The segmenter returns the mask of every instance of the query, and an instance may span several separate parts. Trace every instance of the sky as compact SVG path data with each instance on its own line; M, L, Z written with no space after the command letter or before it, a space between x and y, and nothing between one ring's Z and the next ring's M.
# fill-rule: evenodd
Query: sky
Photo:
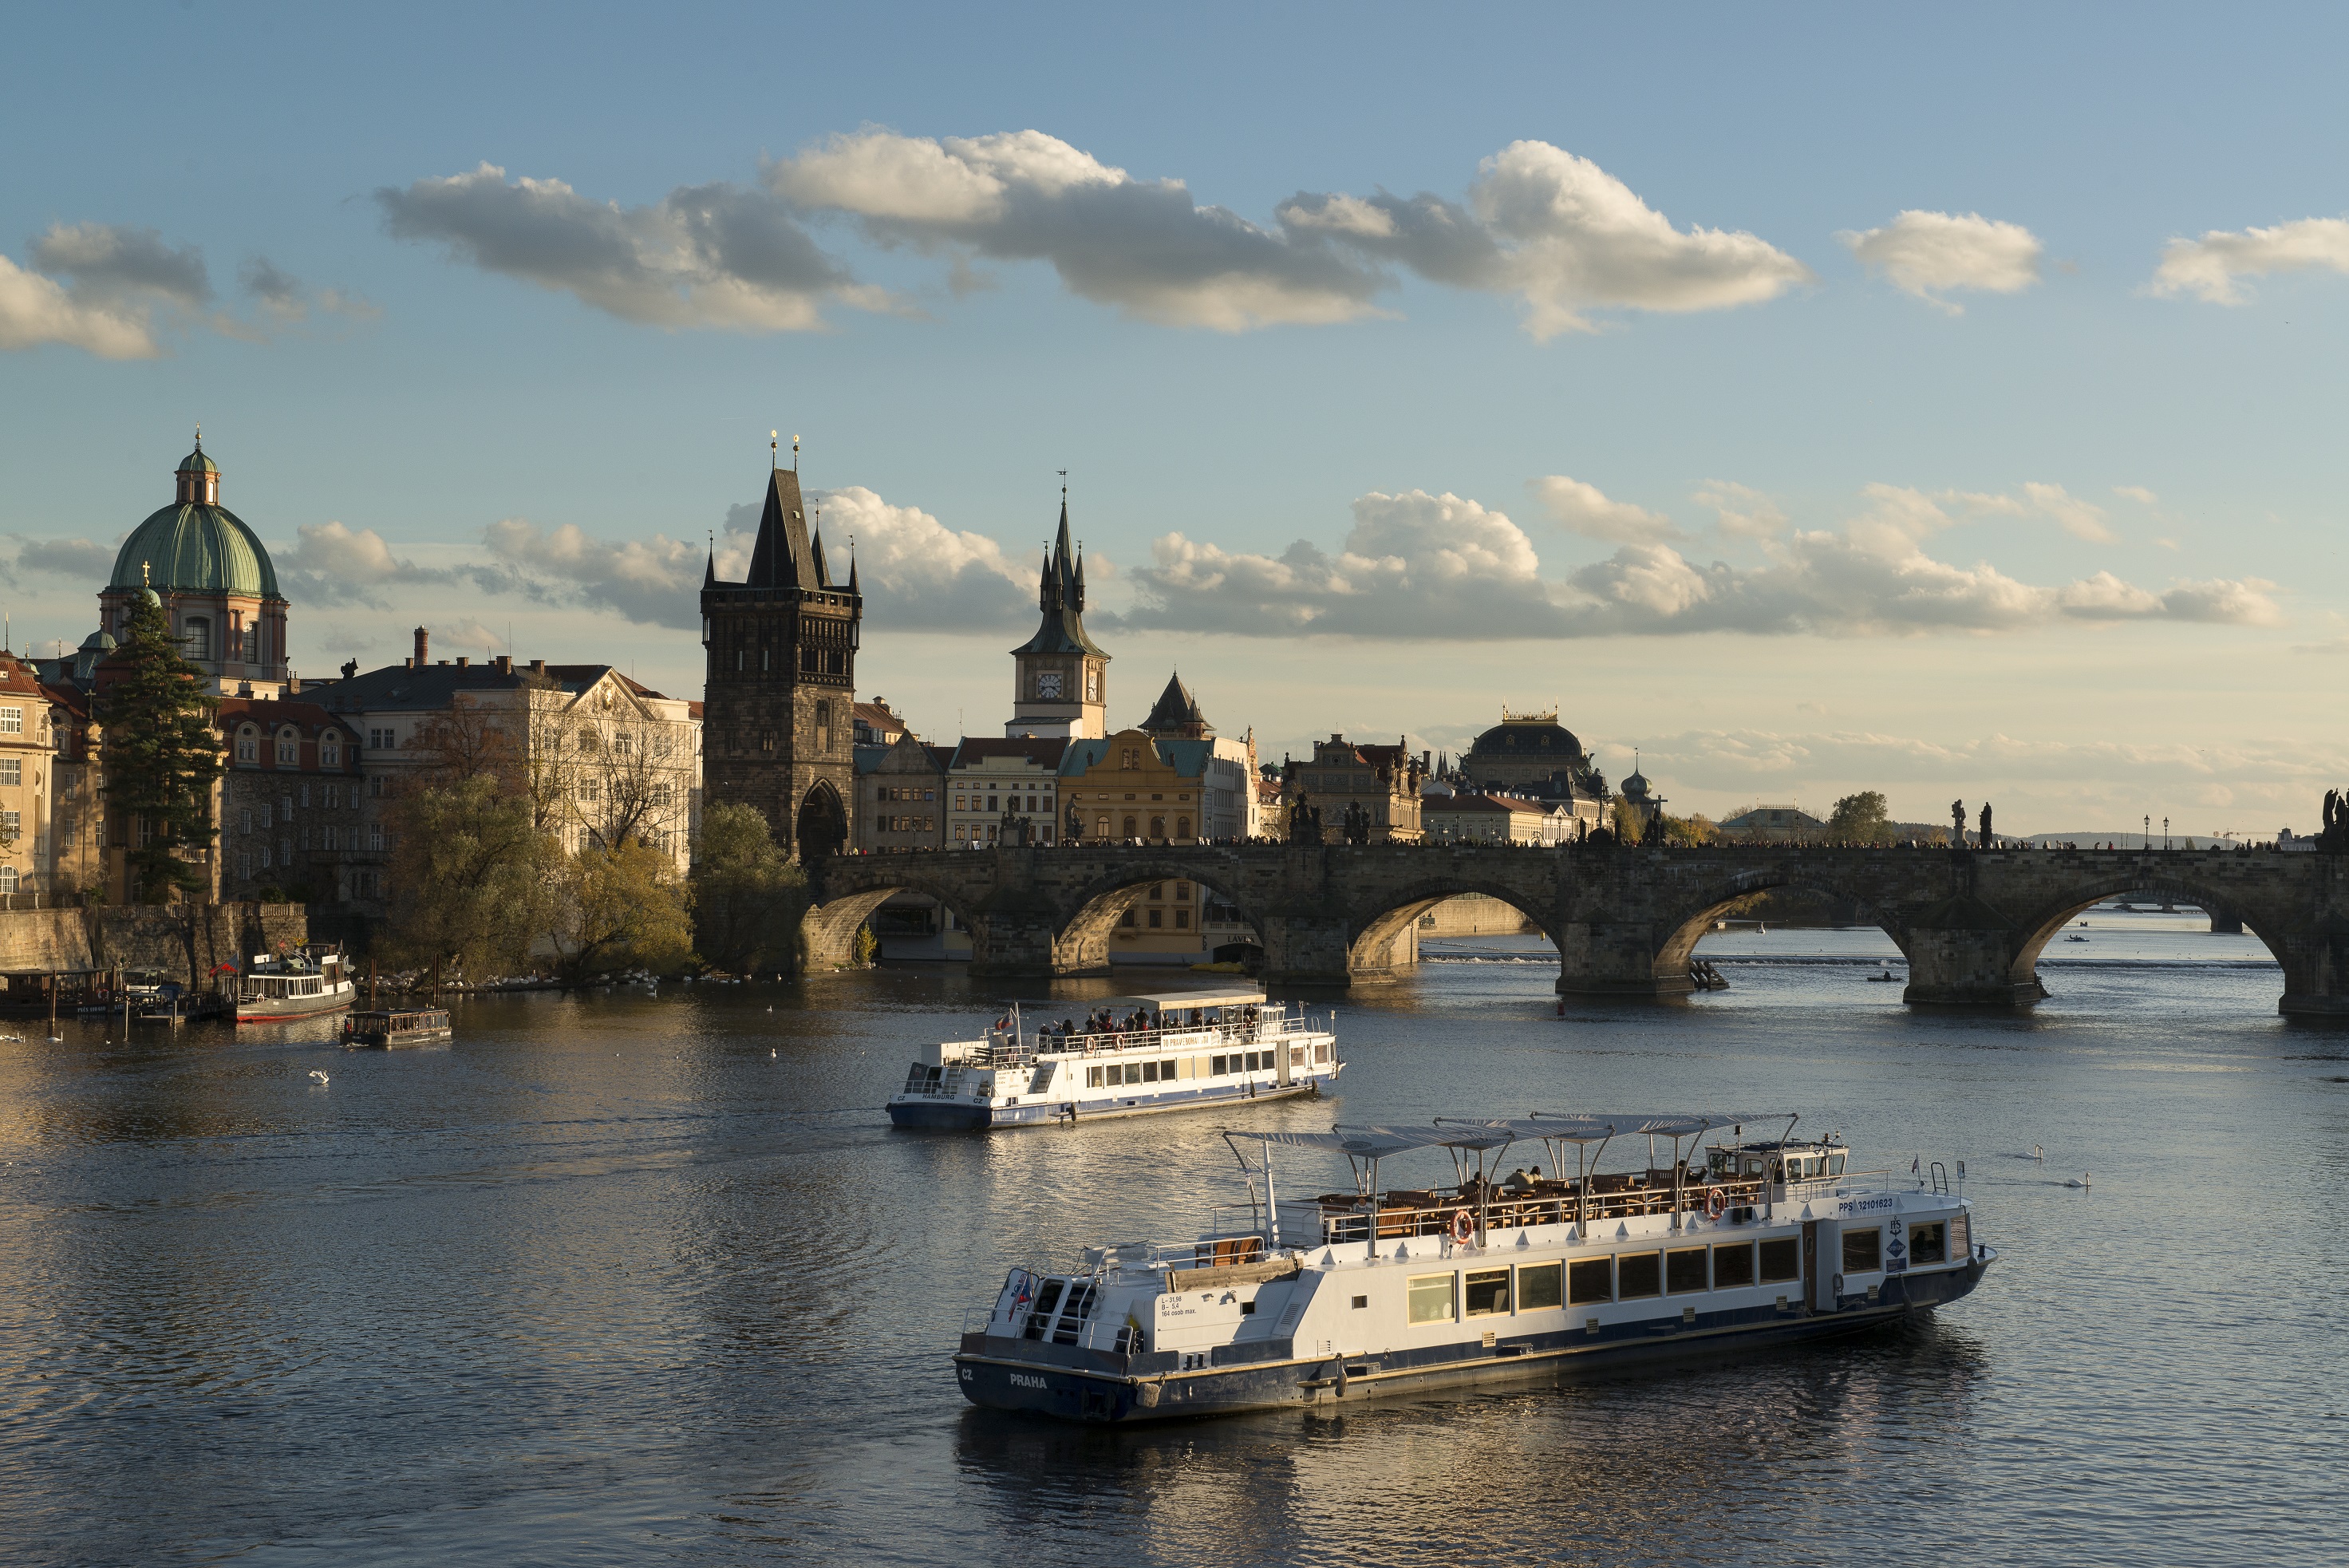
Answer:
M2313 830L2323 789L2348 782L2349 574L2339 542L2349 265L2347 16L2336 8L1530 6L848 7L307 7L188 3L26 12L0 67L0 589L17 650L78 642L121 538L159 505L199 423L233 508L272 550L302 673L395 661L424 624L436 653L611 661L671 694L699 694L697 592L709 552L740 572L777 431L843 572L852 538L868 609L858 680L932 739L1000 732L1063 478L1118 723L1135 722L1176 669L1216 724L1276 759L1332 733L1457 752L1507 709L1555 709L1617 780L1638 763L1675 810L1709 813L1877 789L1909 821L1991 800L2005 832Z

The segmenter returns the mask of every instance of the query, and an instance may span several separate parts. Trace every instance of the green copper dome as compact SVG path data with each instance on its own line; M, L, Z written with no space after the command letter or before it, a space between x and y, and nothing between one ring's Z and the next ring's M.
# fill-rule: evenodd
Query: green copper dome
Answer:
M109 583L111 587L223 593L270 598L282 597L267 553L250 529L230 511L216 505L191 503L160 508L124 541Z
M236 515L219 504L219 469L202 451L200 437L196 448L176 470L178 500L150 514L124 542L109 581L110 588L228 594L266 598L282 597L268 555L255 535Z

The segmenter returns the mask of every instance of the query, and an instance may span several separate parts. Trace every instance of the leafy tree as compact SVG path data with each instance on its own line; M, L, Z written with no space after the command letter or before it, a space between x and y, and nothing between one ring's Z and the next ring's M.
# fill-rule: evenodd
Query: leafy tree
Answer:
M1657 826L1657 834L1663 844L1682 846L1709 844L1718 841L1720 835L1716 825L1701 813L1685 817L1660 815Z
M1835 838L1871 843L1887 840L1892 836L1885 794L1875 791L1863 791L1839 799L1835 803L1827 826L1828 836Z
M553 888L550 932L557 949L557 965L565 979L574 984L639 968L661 974L685 968L693 955L689 889L676 874L673 858L661 851L631 840L608 849L592 846L564 858Z
M97 704L97 717L103 730L104 794L109 821L129 848L130 898L136 902L164 903L174 891L191 893L207 886L205 872L191 857L210 849L216 837L212 795L222 768L214 723L217 702L205 690L203 672L181 656L159 597L150 589L135 599L120 649L109 661L116 676Z
M526 969L533 942L546 925L547 882L555 846L533 823L527 798L503 791L495 774L484 773L446 784L421 783L401 794L387 813L392 838L389 878L393 897L387 946L395 960L422 967L438 962L475 981Z
M705 810L691 881L695 945L703 959L716 968L737 974L797 968L802 959L800 921L809 903L808 888L803 871L783 857L762 814L751 805L728 803L710 805Z

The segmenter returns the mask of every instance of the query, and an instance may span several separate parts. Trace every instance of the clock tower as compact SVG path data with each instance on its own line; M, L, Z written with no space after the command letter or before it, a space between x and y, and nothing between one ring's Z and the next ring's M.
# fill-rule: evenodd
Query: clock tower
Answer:
M1064 489L1057 540L1040 575L1039 598L1041 619L1038 632L1014 653L1016 672L1013 718L1005 727L1009 737L1102 738L1105 736L1106 667L1110 657L1091 641L1083 628L1084 578L1081 556L1072 551Z

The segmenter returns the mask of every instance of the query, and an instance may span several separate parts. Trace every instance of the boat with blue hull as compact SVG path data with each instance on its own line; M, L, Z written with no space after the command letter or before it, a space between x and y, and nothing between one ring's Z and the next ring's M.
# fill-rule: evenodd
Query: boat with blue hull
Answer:
M886 1103L888 1116L900 1127L963 1130L1045 1126L1195 1109L1317 1094L1334 1082L1345 1064L1335 1050L1334 1013L1272 1004L1260 990L1226 989L1115 998L1089 1004L1087 1018L1036 1023L1016 1009L979 1040L939 1043L910 1064L904 1087Z
M990 1307L974 1309L953 1361L960 1388L975 1405L1090 1422L1126 1422L1303 1407L1444 1388L1559 1380L1857 1332L1962 1299L1999 1257L1973 1236L1972 1205L1939 1164L1907 1175L1855 1169L1842 1138L1795 1139L1793 1116L1777 1138L1746 1138L1747 1116L1536 1116L1309 1133L1225 1133L1250 1175L1247 1220L1174 1246L1136 1243L1091 1248L1067 1271L1013 1268ZM1354 1190L1286 1200L1275 1193L1273 1149L1344 1155L1355 1172ZM1381 1189L1381 1163L1424 1150L1450 1156L1454 1179L1428 1188ZM1600 1158L1616 1137L1643 1139L1650 1152L1636 1170L1602 1170ZM1545 1148L1549 1163L1495 1179L1508 1149L1524 1143Z

